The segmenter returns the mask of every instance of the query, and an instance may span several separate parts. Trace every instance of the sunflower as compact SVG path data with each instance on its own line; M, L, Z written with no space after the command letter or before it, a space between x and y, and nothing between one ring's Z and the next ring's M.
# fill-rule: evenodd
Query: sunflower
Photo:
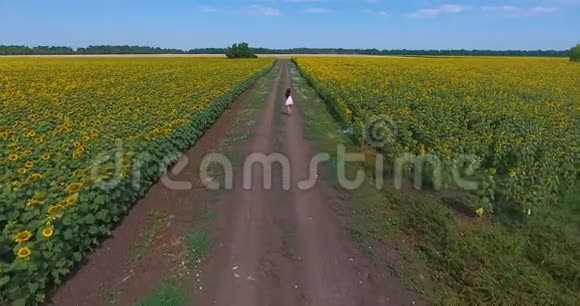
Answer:
M24 153L24 155L29 156L33 153L32 152L31 150L26 150L22 153Z
M76 204L76 203L78 200L78 193L75 193L75 194L68 196L65 201L66 201L66 205L70 205L69 206Z
M72 156L75 160L80 158L81 156L82 155L78 152L74 152Z
M40 200L34 199L32 199L27 202L26 207L32 207L38 205L42 203Z
M43 177L42 175L38 173L33 173L35 174L32 174L29 178L30 181L34 183L35 182L39 181Z
M26 168L30 168L33 167L34 163L31 161L27 161L26 163L25 161L25 166Z
M46 161L49 160L50 160L51 156L50 154L44 154L42 157L42 159Z
M29 257L31 255L31 251L30 248L26 247L22 247L24 248L20 248L17 253L17 256L22 259Z
M76 177L82 176L84 172L84 169L78 169L74 171L73 172L73 176Z
M48 197L48 193L45 191L38 191L34 193L33 198L33 199L40 200L44 200Z
M34 141L36 144L40 144L43 143L43 139L39 137L37 139L36 137Z
M47 212L48 212L49 217L54 218L56 218L61 211L62 210L62 206L58 205L55 205L50 207L49 208Z
M17 154L10 154L8 158L9 158L10 161L17 161L19 158Z
M45 228L42 232L42 236L46 238L50 238L52 237L54 233L54 229L52 227L49 227Z
M78 148L82 146L83 145L79 142L75 142L74 145L75 148Z
M78 193L83 186L83 184L81 183L73 183L69 185L66 188L67 191L72 194L74 193Z
M33 235L31 231L30 230L26 230L21 232L20 232L15 235L14 240L15 242L20 243L28 241L32 236Z
M89 141L90 139L91 138L87 135L85 135L82 137L82 141L85 142Z
M20 168L16 171L18 171L18 173L24 175L22 174L26 174L27 170L26 168Z

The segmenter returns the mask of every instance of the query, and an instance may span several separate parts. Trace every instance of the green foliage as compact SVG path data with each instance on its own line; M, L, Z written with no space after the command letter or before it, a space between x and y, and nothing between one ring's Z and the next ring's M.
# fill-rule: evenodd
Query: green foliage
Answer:
M348 193L356 206L349 224L351 237L365 250L372 250L379 260L384 259L383 249L393 243L403 258L403 281L411 283L412 288L424 294L437 305L578 305L580 288L580 206L576 203L580 196L580 184L576 183L576 190L560 201L558 209L552 207L539 210L524 223L505 217L499 218L489 214L482 219L475 219L461 215L430 193L414 192L410 195L389 189L379 193L373 188L362 188ZM340 122L329 122L340 117L330 118L316 98L311 98L307 108L303 108L306 130L316 140L315 144L324 146L318 151L328 151L338 143L349 144L340 131ZM325 99L326 108L337 106ZM357 146L352 144L348 151L355 151ZM358 171L357 165L346 171ZM390 266L393 260L388 260Z
M570 52L567 50L504 50L500 51L494 50L398 50L358 49L328 48L302 48L280 49L254 48L254 54L351 54L374 55L393 55L416 56L514 56L537 57L568 57ZM40 55L63 54L224 54L229 50L226 48L198 48L189 50L169 49L156 47L140 46L115 46L107 45L91 46L77 49L76 51L69 47L49 47L39 46L35 47L4 45L0 45L0 55Z
M481 223L475 222L467 222L446 207L429 203L400 201L393 201L390 208L400 214L403 221L400 229L412 235L416 248L429 267L438 277L439 297L441 304L454 304L456 300L463 304L509 305L513 304L530 305L572 305L578 303L576 294L580 289L580 238L580 230L577 221L567 216L577 215L569 205L563 205L563 209L553 212L541 211L524 224L506 224L493 219Z
M574 69L560 59L535 59L445 58L416 60L377 58L339 58L302 57L295 59L303 75L329 104L336 117L360 143L364 143L370 117L383 115L393 122L395 132L392 136L393 141L379 149L391 162L407 152L414 156L433 156L440 160L442 188L460 188L454 173L464 173L479 184L473 191L482 201L471 206L479 215L491 210L504 212L511 210L523 215L532 214L537 207L552 205L560 190L571 186L575 175L574 165L578 152L577 148L568 146L575 140L574 95L576 85L573 81ZM517 78L505 71L506 66L519 73ZM479 67L477 72L467 72L463 66ZM483 71L494 75L493 79L483 78ZM556 70L557 74L544 73ZM469 163L458 163L463 159ZM467 167L473 165L473 172Z
M158 288L146 297L144 300L137 304L137 306L183 306L187 305L188 294L186 290L183 285L179 284L175 279L171 281L166 281Z
M187 235L186 240L186 247L188 259L192 262L194 262L202 259L205 255L209 249L211 245L209 234L206 230L196 230Z
M580 60L580 44L577 44L575 47L571 48L570 53L570 61L575 62L579 62Z
M237 44L233 44L232 47L228 48L226 52L226 56L229 58L254 58L258 57L253 53L253 51L249 46L248 44L243 42L244 43Z
M194 144L204 132L238 96L246 90L270 68L266 64L248 74L248 78L241 79L210 100L205 101L207 107L201 108L197 107L188 112L178 112L184 117L189 116L183 125L173 125L174 129L165 136L135 141L127 154L139 154L150 157L142 161L140 175L129 179L120 179L114 188L106 191L96 186L89 185L63 201L63 205L43 206L45 204L59 203L60 197L54 190L66 179L79 179L67 169L82 166L78 160L70 166L64 162L46 168L43 174L46 179L50 173L59 173L56 177L35 182L51 192L40 193L29 185L17 189L9 184L0 184L0 269L0 305L35 305L44 302L46 290L58 284L82 261L85 254L109 235L111 230L128 212L132 206L162 174L158 169L170 152L184 152ZM14 162L7 159L8 149L0 151L0 164L3 169L10 170ZM116 168L112 160L103 164L102 169L107 171ZM43 202L30 202L25 200L38 194L42 196ZM102 180L116 180L121 174L115 176L111 173ZM204 101L188 100L189 108ZM22 254L21 259L16 254L28 248L32 253ZM40 170L41 158L34 159L36 168ZM15 242L15 238L19 233L24 237L20 243ZM8 143L8 137L0 137L0 143ZM79 91L78 97L87 97L86 92ZM125 132L125 135L135 135L136 130ZM45 140L40 147L45 149L49 141ZM58 155L56 151L51 158L58 161ZM6 116L1 119L15 120L13 116ZM121 73L127 82L130 75ZM102 110L95 116L108 114ZM93 97L96 106L101 101ZM144 122L143 117L133 122ZM0 180L7 178L0 173ZM151 78L163 83L163 79ZM147 68L151 64L141 63ZM99 148L95 146L94 151L99 152ZM152 69L160 69L157 65Z

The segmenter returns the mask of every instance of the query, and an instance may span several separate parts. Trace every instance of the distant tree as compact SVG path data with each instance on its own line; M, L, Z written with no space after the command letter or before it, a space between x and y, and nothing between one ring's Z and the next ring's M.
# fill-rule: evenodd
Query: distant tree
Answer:
M91 46L75 49L64 46L38 46L34 47L14 45L0 45L0 55L43 55L66 54L181 54L185 53L194 54L226 54L230 57L234 58L255 57L254 54L353 54L376 55L431 56L537 56L560 57L570 57L570 61L578 61L578 55L572 57L573 50L578 50L578 46L571 49L563 50L504 50L500 51L494 50L408 50L404 49L400 50L357 49L309 48L278 49L256 48L250 48L246 42L239 44L235 44L229 48L208 48L192 49L187 51L176 49L163 49L158 47L138 46L122 46L100 45Z
M226 51L226 56L229 58L255 58L257 57L249 46L248 43L243 42L239 44L233 44L232 47L228 48Z
M576 62L580 62L580 44L577 44L575 47L571 48L570 53L570 61Z

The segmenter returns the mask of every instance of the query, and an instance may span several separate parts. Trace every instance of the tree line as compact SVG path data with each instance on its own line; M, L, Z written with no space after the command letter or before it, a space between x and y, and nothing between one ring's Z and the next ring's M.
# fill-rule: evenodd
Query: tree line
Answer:
M457 50L413 50L401 49L389 50L367 49L320 48L304 48L282 49L254 48L252 50L254 54L330 54L353 55L393 55L416 56L530 56L569 57L571 52L570 50L468 50L463 49ZM188 50L170 49L155 47L121 45L123 46L102 45L90 46L83 48L74 49L70 47L62 46L37 46L33 47L17 45L0 45L0 55L56 55L79 54L226 54L229 48L200 48Z

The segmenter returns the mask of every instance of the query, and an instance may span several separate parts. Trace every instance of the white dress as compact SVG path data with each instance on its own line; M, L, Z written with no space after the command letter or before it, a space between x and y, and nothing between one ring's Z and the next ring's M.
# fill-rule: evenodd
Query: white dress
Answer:
M291 106L293 105L293 101L292 96L289 96L286 100L285 105L287 106Z

